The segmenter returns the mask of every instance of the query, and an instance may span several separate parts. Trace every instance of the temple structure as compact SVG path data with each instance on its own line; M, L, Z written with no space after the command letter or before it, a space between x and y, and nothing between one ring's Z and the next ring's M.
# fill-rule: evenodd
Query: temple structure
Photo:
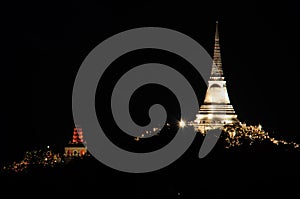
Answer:
M65 156L68 157L84 156L87 152L87 148L85 144L84 143L82 128L78 127L75 127L73 133L72 141L69 142L65 147Z
M205 134L209 130L216 129L221 127L226 124L238 124L240 123L235 112L233 107L230 103L225 80L222 67L219 38L218 26L218 22L216 22L216 26L215 39L213 61L210 79L208 82L208 86L204 101L204 103L202 104L194 122L195 130Z

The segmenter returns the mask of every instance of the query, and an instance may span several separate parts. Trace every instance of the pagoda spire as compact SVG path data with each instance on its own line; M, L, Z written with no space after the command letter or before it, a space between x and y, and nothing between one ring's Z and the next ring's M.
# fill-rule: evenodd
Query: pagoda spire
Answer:
M218 25L218 21L216 21L216 27L215 38L214 51L213 60L213 64L211 72L211 79L224 79L223 74L222 64L221 57L220 47L219 38Z
M74 144L81 143L85 142L83 140L83 135L82 128L78 127L75 127L73 132L73 136L72 143Z
M205 133L209 130L221 128L226 124L240 124L236 114L233 107L230 103L229 96L227 90L226 82L224 78L221 59L219 39L218 22L216 22L215 43L214 48L214 52L213 61L210 79L209 78L207 91L205 96L204 103L200 106L200 110L196 116L195 123L195 130L202 132L200 133Z

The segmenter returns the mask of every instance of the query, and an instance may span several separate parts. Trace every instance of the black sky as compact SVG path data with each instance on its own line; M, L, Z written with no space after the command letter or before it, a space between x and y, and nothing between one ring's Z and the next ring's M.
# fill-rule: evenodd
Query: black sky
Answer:
M219 20L220 39L224 73L226 77L230 98L241 121L251 124L261 123L267 131L276 132L282 137L300 142L297 114L299 110L298 84L299 26L299 20L300 16L297 5L291 1L286 1L279 3L264 3L252 1L235 3L230 3L226 1L193 3L182 2L162 3L158 1L141 1L137 3L113 3L109 1L69 2L56 3L23 3L3 6L1 30L2 63L1 72L1 151L5 150L8 153L1 153L0 160L10 160L23 155L23 151L48 144L61 147L71 139L73 124L71 104L73 83L78 69L86 56L95 46L105 39L119 32L133 28L148 26L156 26L169 28L177 30L195 39L212 55L215 21Z

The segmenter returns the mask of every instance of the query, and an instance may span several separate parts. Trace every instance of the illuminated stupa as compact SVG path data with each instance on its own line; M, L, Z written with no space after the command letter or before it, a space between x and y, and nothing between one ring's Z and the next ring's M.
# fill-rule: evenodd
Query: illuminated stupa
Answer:
M208 88L205 96L204 103L202 104L194 122L195 129L199 132L204 133L208 130L216 129L221 127L226 124L240 124L236 114L233 107L230 102L226 86L226 82L223 73L221 58L219 39L218 26L218 22L216 22L216 28L214 50L213 61L210 79L209 78L208 84Z

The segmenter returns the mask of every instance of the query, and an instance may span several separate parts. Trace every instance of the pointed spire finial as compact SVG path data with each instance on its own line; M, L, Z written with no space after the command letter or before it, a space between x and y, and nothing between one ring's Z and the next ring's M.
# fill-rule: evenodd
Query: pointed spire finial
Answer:
M220 49L219 38L218 21L216 21L216 25L215 40L214 49L213 64L211 74L211 78L216 78L216 77L224 79L223 74L222 66L221 57Z
M218 21L216 21L216 27L215 36L215 40L218 39L219 39L219 35L218 26Z

